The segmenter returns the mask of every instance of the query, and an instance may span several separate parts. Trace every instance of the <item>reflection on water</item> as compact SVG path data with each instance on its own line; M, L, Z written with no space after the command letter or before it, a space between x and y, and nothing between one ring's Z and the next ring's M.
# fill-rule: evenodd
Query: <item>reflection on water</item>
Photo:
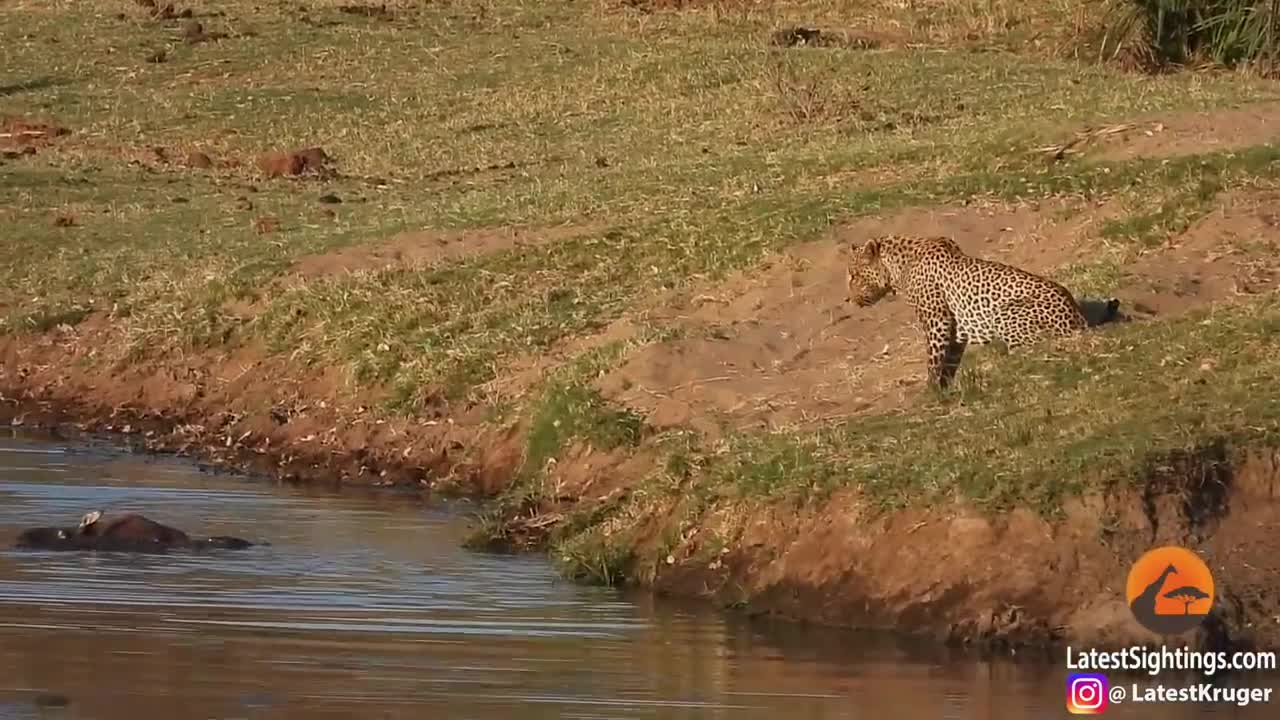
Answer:
M992 663L840 633L757 623L560 582L542 558L481 555L458 547L465 526L456 511L386 494L334 494L200 472L185 462L128 455L104 448L0 438L0 594L0 718L636 718L792 717L797 718L1063 718L1065 672L1059 665ZM72 524L88 509L139 511L195 535L233 535L272 543L246 550L160 556L8 551L19 529L33 525ZM1262 717L1266 709L1162 707L1161 718ZM1111 707L1109 717L1151 717L1150 708Z

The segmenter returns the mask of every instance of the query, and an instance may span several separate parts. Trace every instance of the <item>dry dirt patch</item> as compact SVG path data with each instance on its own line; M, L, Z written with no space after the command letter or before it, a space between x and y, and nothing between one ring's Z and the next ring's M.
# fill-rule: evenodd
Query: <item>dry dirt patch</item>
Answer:
M1123 303L1140 312L1167 317L1179 315L1193 308L1274 290L1280 277L1280 193L1237 193L1225 196L1220 207L1163 247L1145 255L1126 269L1140 281L1117 292Z
M1099 224L1117 213L1113 206L1056 200L1036 205L913 209L891 216L866 218L839 227L826 239L795 247L754 270L694 296L693 301L658 312L685 330L680 340L643 347L596 384L604 396L642 412L657 427L690 426L713 437L726 429L801 427L864 412L883 412L903 407L924 388L924 361L912 312L903 302L890 299L864 310L845 303L845 266L849 247L879 233L949 234L968 252L1052 276L1060 268L1097 261ZM1153 249L1122 270L1133 280L1108 292L1121 300L1122 315L1172 317L1201 306L1276 287L1275 247L1280 241L1280 195L1229 196L1221 208L1164 247Z
M400 233L383 242L353 246L326 253L304 257L293 266L292 273L306 279L382 270L394 267L421 267L444 261L488 254L514 248L531 247L581 236L596 229L590 226L573 225L547 228L501 228L447 232L431 230Z
M622 367L599 382L601 393L647 414L649 421L659 426L689 425L714 436L724 423L734 428L803 425L865 411L896 408L922 387L923 359L910 308L893 300L862 311L845 303L845 269L848 247L880 233L950 234L966 251L1045 273L1083 258L1089 251L1082 241L1105 210L1086 206L1067 220L1056 221L1053 216L1078 208L1062 200L1038 205L912 209L889 217L861 219L837 228L828 238L799 246L769 261L754 274L741 274L693 299L687 306L668 309L671 319L689 329L682 340L641 348Z
M7 157L14 157L25 154L34 154L38 148L48 145L69 134L70 130L57 124L20 118L0 118L0 155Z
M384 418L373 410L384 398L381 389L356 388L336 367L319 370L301 369L253 345L226 352L193 353L178 359L121 367L102 362L97 349L113 344L119 331L102 315L94 315L74 328L43 335L0 337L0 425L55 426L70 419L87 432L119 432L133 439L141 449L170 451L233 467L269 473L280 479L422 488L466 478L461 484L497 490L510 476L510 467L490 468L484 473L467 461L461 450L488 442L478 439L479 417L464 415L449 423L413 418Z
M1137 122L1132 130L1107 137L1089 155L1099 160L1120 161L1149 157L1170 157L1237 149L1280 141L1280 103L1266 102L1234 109L1172 114L1149 118L1144 122Z

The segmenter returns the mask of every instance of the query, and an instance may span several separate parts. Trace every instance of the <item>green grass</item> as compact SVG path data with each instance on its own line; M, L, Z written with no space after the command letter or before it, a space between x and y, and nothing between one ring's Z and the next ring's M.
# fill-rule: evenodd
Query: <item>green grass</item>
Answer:
M1208 61L1226 67L1256 67L1267 73L1273 73L1280 54L1280 18L1273 3L1257 0L1110 0L1107 24L1115 52L1131 51L1154 66Z
M293 7L233 0L199 19L227 39L188 46L177 40L178 24L152 20L135 4L9 3L0 12L0 116L35 116L65 124L74 134L0 166L0 333L40 332L102 313L118 332L103 357L136 361L258 343L295 361L343 368L363 385L385 389L389 410L411 416L439 403L489 402L486 385L532 357L569 365L500 411L528 423L525 471L513 492L534 503L546 497L541 469L574 441L618 449L650 441L636 413L604 403L589 383L638 344L668 337L673 327L656 324L640 339L571 361L561 349L671 290L683 291L743 269L790 245L818 237L837 220L914 205L1069 196L1117 200L1128 212L1099 232L1100 257L1066 270L1079 289L1102 294L1127 281L1121 261L1152 249L1211 210L1225 191L1280 179L1280 151L1273 147L1120 163L1046 162L1031 150L1092 124L1280 99L1274 84L1243 75L1181 73L1149 77L1086 61L1090 5L1064 0L1035 5L998 0L916 4L827 0L761 6L719 3L695 11L645 14L606 0L590 3L501 0L388 4L397 14L389 21L343 15L332 2L313 3L306 21ZM1261 383L1271 368L1264 335L1277 321L1271 305L1262 301L1205 317L1108 330L1088 351L1045 357L974 352L958 393L901 413L855 419L814 432L733 436L714 453L693 437L676 442L650 497L692 489L694 513L732 497L814 501L839 487L858 487L884 508L962 497L996 509L1022 503L1051 509L1064 495L1131 471L1150 452L1193 445L1212 434L1245 440L1269 438L1274 428ZM306 256L375 243L406 230L486 232L512 226L582 228L570 239L437 262L285 282L286 270ZM252 166L261 151L321 144L337 159L344 177L323 181L266 180ZM767 40L776 27L795 22L884 36L881 48L773 48ZM560 540L588 576L614 578L628 548L573 540L614 520L591 514ZM179 160L194 149L233 164L209 170L185 169ZM280 223L277 232L258 233L253 223L269 215ZM1195 370L1210 354L1219 360L1212 373ZM162 147L175 162L156 162L152 147ZM317 202L327 192L343 198L336 206ZM165 47L167 62L144 60Z
M1175 450L1190 450L1219 438L1235 445L1276 440L1280 419L1267 384L1276 369L1270 338L1280 324L1280 309L1269 296L1233 310L1198 312L1184 319L1114 329L1099 336L1086 351L1066 355L1008 355L970 368L959 395L909 413L875 418L859 418L808 437L744 438L724 476L737 478L744 492L759 491L752 484L782 463L790 463L784 487L857 486L888 507L961 499L999 510L1020 505L1052 510L1066 496L1128 478L1139 480L1137 472L1151 456Z
M24 209L15 239L0 251L0 304L10 312L4 327L28 327L25 316L122 309L134 345L157 353L220 339L239 327L221 310L226 300L267 293L268 309L253 332L381 383L395 378L427 395L435 384L461 390L490 379L515 352L537 352L564 337L587 332L655 289L749 265L767 251L817 232L828 215L995 191L1036 193L1034 165L1021 151L1090 121L1172 108L1202 108L1273 95L1268 85L1223 78L1145 78L1042 56L1013 63L1003 55L902 50L771 50L763 40L780 15L666 14L646 25L618 21L606 6L475 2L407 11L389 23L318 9L311 16L341 23L315 28L289 12L231 2L206 24L233 37L192 46L174 42L175 26L148 19L139 8L73 10L67 5L16 6L7 12L0 37L6 67L41 69L17 80L49 86L0 96L0 114L45 114L76 131L61 149L5 165L0 203ZM525 254L472 258L438 268L316 283L293 292L263 293L265 284L300 256L391 235L396 230L580 223L600 220L617 231ZM314 185L254 179L250 161L260 150L324 144L353 179ZM158 144L177 158L193 148L246 165L212 173L167 167L152 173L123 162ZM880 171L888 181L864 190L839 180L858 171ZM345 197L335 220L324 219L314 199L325 191ZM263 214L280 218L282 232L260 237L249 226ZM439 178L438 173L510 162L518 169ZM168 63L145 63L143 50L173 45ZM841 4L814 4L812 18L850 14ZM51 217L65 211L77 217L78 228L52 227ZM376 191L359 179L391 179L390 188ZM808 97L818 98L820 111L800 112ZM235 208L240 195L255 202L250 212ZM1008 186L1030 172L1027 188Z

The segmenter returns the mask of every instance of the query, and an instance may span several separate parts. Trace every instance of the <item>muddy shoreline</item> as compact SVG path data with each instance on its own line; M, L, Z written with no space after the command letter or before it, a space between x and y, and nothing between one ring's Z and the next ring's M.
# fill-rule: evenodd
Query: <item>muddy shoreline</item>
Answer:
M877 514L868 512L851 493L840 494L821 508L745 507L727 530L712 515L663 558L654 554L663 528L654 525L652 537L635 537L626 583L665 595L702 600L756 615L795 621L900 633L985 651L1054 651L1066 645L1109 648L1162 642L1135 624L1123 600L1127 567L1144 549L1166 543L1200 550L1214 572L1219 596L1209 620L1190 635L1166 640L1204 649L1280 648L1280 602L1272 594L1280 569L1272 528L1280 521L1280 506L1274 499L1280 472L1280 451L1232 448L1222 444L1152 461L1147 477L1102 496L1069 502L1063 517L1049 520L1026 509L990 516L958 506ZM0 424L61 433L115 434L137 450L183 455L215 467L290 482L436 492L490 499L506 487L520 466L523 436L517 427L500 432L445 419L434 424L360 420L367 411L332 397L307 399L299 391L252 395L249 388L318 386L286 383L273 362L259 361L241 374L238 385L199 381L185 404L165 407L175 396L156 390L175 368L79 374L73 362L46 362L59 342L9 338L0 354ZM630 458L584 451L561 464L596 477L627 471ZM521 534L525 549L545 550L546 531L539 533L527 509L503 519ZM534 518L567 514L600 501L585 491L532 510ZM707 528L736 540L711 554L696 532Z
M377 398L344 392L322 373L299 374L281 362L251 350L188 358L168 363L135 366L97 359L95 348L103 346L112 333L106 318L91 318L73 330L0 339L0 424L55 429L62 426L82 432L119 434L137 449L187 455L215 466L267 475L281 481L441 490L485 494L500 491L501 467L482 472L460 453L476 440L476 429L446 418L409 421L377 418L370 409Z

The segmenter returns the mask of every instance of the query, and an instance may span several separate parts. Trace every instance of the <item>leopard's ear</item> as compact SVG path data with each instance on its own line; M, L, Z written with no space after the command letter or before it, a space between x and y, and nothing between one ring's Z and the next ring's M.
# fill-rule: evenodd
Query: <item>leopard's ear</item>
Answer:
M859 249L860 254L868 260L873 261L879 258L881 249L880 237L868 239Z

